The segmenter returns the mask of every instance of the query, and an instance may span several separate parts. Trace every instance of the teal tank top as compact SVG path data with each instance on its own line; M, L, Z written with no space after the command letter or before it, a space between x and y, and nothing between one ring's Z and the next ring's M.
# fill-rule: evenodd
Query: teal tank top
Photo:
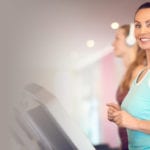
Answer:
M138 82L137 81L139 77L142 72L139 73L139 74L133 82L130 89L121 106L121 108L130 114L134 117L138 118L142 120L150 120L150 70L148 70L142 79ZM150 150L150 134L146 134L146 133L135 130L133 130L127 129L128 137L128 141L129 145L128 146L130 150Z

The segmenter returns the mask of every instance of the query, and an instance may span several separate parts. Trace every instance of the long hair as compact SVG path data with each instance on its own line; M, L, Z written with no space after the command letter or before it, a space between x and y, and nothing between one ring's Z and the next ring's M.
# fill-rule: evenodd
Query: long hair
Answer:
M134 69L141 65L141 66L145 66L147 64L146 57L146 53L145 51L140 49L139 47L138 49L135 60L131 63L124 76L124 78L120 86L122 92L123 91L127 91L129 90L132 78L133 72Z
M120 26L119 29L123 29L124 30L124 34L126 38L129 34L130 26L129 24L125 24L125 25Z

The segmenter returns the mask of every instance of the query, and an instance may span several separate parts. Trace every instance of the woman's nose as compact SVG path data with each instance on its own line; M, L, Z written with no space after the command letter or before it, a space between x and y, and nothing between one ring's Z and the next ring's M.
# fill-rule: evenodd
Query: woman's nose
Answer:
M140 30L140 33L143 34L150 32L150 29L145 27L146 26L142 26Z

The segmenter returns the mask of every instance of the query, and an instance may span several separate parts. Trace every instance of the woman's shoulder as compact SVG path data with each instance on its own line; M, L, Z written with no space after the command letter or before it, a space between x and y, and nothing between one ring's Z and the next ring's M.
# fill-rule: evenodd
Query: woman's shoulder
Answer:
M138 75L141 71L144 71L142 70L146 67L144 65L140 65L138 66L133 70L132 75L132 80L134 80Z
M133 86L134 82L133 81L137 79L140 73L144 70L145 66L144 65L140 65L136 67L132 70L132 71L130 83L130 89L132 84Z

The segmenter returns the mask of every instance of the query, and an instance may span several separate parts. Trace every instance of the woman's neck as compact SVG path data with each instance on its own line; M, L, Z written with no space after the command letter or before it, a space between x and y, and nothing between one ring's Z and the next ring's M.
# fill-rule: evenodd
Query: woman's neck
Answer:
M148 50L146 50L147 62L147 68L150 69L150 49Z
M127 69L131 62L128 56L129 55L124 55L122 59L123 61L123 63L126 69Z
M137 49L132 49L134 48L128 49L130 48L126 49L130 52L128 53L126 53L123 57L123 62L126 68L128 68L132 62L136 59Z
M138 48L136 44L135 45L127 49L130 51L129 56L130 62L132 62L136 59Z

